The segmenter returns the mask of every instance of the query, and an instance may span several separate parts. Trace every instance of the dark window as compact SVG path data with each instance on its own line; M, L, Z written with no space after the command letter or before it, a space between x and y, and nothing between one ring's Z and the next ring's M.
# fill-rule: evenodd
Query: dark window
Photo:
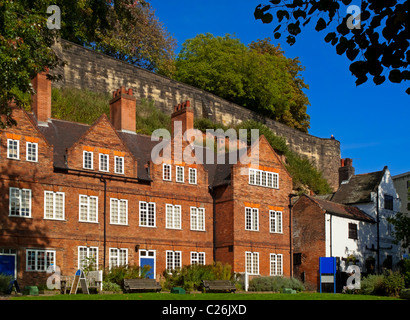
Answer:
M351 223L349 223L348 228L349 226L349 230L348 237L350 239L357 239L357 224Z
M389 195L385 195L384 198L384 208L389 210L393 210L393 197Z
M294 253L293 256L293 263L296 267L296 265L301 265L302 262L302 258L301 253Z

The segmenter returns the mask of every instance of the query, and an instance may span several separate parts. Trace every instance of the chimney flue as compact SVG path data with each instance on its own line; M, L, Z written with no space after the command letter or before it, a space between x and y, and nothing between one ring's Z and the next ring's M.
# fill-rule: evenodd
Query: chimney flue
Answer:
M174 106L174 111L171 115L172 129L172 133L173 135L178 134L184 135L185 132L190 129L193 129L194 125L194 113L193 109L190 104L189 100L182 103ZM175 124L176 120L181 122L181 126L182 132L175 132L175 128L176 128Z
M341 166L339 169L339 185L340 185L344 182L349 181L351 177L355 174L355 170L353 166L352 165L352 159L350 158L344 158L346 159L341 159Z
M110 119L115 129L120 131L125 132L136 134L136 98L132 94L134 93L130 87L127 91L123 85L122 87L113 92L113 97L110 102Z
M31 103L32 110L37 120L39 125L48 125L48 122L51 117L51 81L47 78L48 70L35 75L37 76L32 80L32 85L35 93L32 97L32 105Z

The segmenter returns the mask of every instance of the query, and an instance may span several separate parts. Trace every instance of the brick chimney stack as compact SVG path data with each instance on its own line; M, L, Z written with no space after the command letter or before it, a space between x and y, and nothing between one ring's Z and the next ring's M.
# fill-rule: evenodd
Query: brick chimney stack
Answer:
M181 134L183 135L187 130L192 129L193 129L194 125L194 113L193 109L190 104L189 100L185 102L174 106L174 111L171 115L172 129L172 135L174 136L175 127L175 123L176 121L180 121L182 126L182 130Z
M31 81L35 94L31 97L32 101L31 107L34 114L37 120L39 125L44 125L48 126L48 122L51 117L51 81L47 77L48 71L44 71L46 72L41 72Z
M355 174L355 170L353 166L352 165L352 159L348 158L344 158L346 159L341 159L341 166L339 169L339 185L340 185L345 181L349 181L352 175L353 176Z
M110 102L110 116L111 122L116 130L136 134L136 99L133 95L131 87L127 90L123 86L120 88L113 92L113 97Z

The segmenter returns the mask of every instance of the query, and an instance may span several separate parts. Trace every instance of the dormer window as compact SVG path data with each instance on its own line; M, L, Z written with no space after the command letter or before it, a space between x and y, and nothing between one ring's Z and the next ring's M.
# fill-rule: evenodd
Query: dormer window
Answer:
M171 165L169 164L163 164L163 180L170 181L171 181Z
M117 156L116 155L114 161L115 161L114 165L115 164L114 172L118 174L124 174L124 157Z
M277 189L279 188L279 175L276 173L268 171L264 171L255 169L249 169L249 184L254 185L267 187Z
M184 181L184 167L180 166L176 166L176 182L179 182L183 183Z
M109 170L109 155L107 154L100 153L99 156L99 170L101 171L108 172Z
M26 145L26 160L32 162L37 162L38 160L38 145L37 143L27 142Z
M197 169L193 168L189 168L189 184L197 184Z
M11 159L15 159L18 160L19 158L19 140L8 139L7 142L7 158Z
M86 169L93 169L93 152L85 151L83 153L83 168Z

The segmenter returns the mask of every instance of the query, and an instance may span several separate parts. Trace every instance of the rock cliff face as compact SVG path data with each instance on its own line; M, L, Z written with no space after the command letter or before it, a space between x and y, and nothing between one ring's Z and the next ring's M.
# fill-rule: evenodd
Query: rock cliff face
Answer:
M306 134L260 115L205 91L128 64L105 55L87 49L75 44L62 40L56 46L60 56L66 61L65 68L53 71L63 75L63 80L52 85L59 87L64 86L79 88L85 88L99 92L111 92L122 86L133 89L133 93L137 100L145 99L154 101L157 107L168 114L172 113L174 105L186 100L190 100L195 112L195 117L209 118L214 121L222 123L226 125L238 123L249 119L253 119L263 123L273 130L278 135L284 137L292 150L307 157L323 174L333 189L337 189L339 181L338 171L341 157L339 141L326 138L321 138Z

